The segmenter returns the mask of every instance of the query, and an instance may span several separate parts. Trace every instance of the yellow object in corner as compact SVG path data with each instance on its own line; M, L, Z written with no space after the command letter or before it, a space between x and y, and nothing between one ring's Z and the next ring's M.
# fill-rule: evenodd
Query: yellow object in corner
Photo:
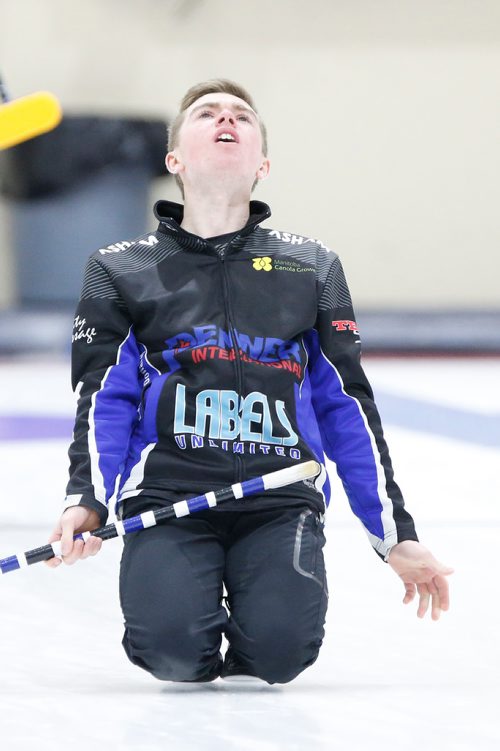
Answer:
M5 149L44 133L56 127L62 119L62 110L56 97L52 93L40 91L5 103L0 104L0 149Z

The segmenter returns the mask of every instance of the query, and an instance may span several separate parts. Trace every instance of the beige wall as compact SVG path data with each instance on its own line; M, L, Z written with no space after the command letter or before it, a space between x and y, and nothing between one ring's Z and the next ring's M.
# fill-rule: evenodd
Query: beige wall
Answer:
M12 93L21 95L44 87L57 93L67 111L172 115L186 87L205 78L222 75L239 81L251 89L270 131L271 177L254 195L272 205L274 227L319 237L342 256L357 308L500 308L499 200L500 146L498 137L500 118L500 1L489 0L341 0L224 2L220 0L86 0L85 4L62 0L0 0L2 65ZM9 274L8 241L3 237L0 258L0 300L4 304L13 294ZM177 198L173 182L156 182L153 194Z

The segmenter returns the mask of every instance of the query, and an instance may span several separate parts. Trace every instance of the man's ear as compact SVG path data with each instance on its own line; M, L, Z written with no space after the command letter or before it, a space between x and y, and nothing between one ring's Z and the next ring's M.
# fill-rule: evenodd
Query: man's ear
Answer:
M269 174L270 168L270 159L264 159L256 173L256 178L259 180L263 180L267 178Z
M174 151L172 151L167 153L165 161L166 167L169 172L173 174L177 174L183 170L183 165Z

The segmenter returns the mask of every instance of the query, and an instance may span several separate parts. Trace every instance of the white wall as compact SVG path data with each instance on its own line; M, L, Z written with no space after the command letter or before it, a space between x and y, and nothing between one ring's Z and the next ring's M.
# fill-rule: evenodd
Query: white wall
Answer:
M357 308L500 308L499 207L500 146L498 136L500 117L500 3L496 0L343 0L225 2L221 0L86 0L85 4L58 0L0 0L2 64L12 94L21 95L40 88L55 91L67 111L173 116L183 92L194 83L217 75L232 78L249 87L269 128L272 177L255 194L273 208L272 226L318 237L341 254ZM0 298L4 305L13 293L4 265L8 267L8 241L1 237ZM178 198L173 182L158 180L153 193Z

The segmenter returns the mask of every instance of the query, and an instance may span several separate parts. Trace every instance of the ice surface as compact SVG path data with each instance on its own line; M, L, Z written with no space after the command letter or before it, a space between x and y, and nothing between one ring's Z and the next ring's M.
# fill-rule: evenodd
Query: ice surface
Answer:
M330 598L325 641L316 664L288 686L238 686L221 680L196 687L162 683L130 664L121 648L122 620L116 591L121 541L108 541L97 557L53 571L41 564L0 577L0 651L1 655L0 744L1 751L47 751L62 747L77 751L91 748L148 751L292 750L401 751L499 751L500 735L498 555L500 526L499 495L500 447L485 449L474 441L456 441L386 424L386 431L397 474L422 541L442 560L456 568L451 580L451 610L437 622L417 619L415 605L402 606L403 586L391 570L373 553L361 527L351 513L337 480L335 497L327 516L327 564ZM60 440L0 442L3 491L0 501L0 557L43 544L56 520L66 481L66 443ZM433 400L414 373L414 362L390 360L371 369L372 385L388 390L395 371L408 384L404 392L410 397L434 402L448 381L439 370L442 364L449 374L450 362L428 361L426 382L434 381ZM45 411L39 403L37 414L66 414L72 403L66 393L56 405L68 366L49 367L46 385L55 379L54 393L44 394ZM0 408L0 414L13 414L33 412L13 386L14 365L0 367L0 393L9 387L8 411ZM477 382L477 364L464 361L457 366L456 381L464 384L461 406L484 414L484 406L467 389L467 383ZM486 362L481 362L485 383L494 383ZM496 374L499 362L491 362Z

